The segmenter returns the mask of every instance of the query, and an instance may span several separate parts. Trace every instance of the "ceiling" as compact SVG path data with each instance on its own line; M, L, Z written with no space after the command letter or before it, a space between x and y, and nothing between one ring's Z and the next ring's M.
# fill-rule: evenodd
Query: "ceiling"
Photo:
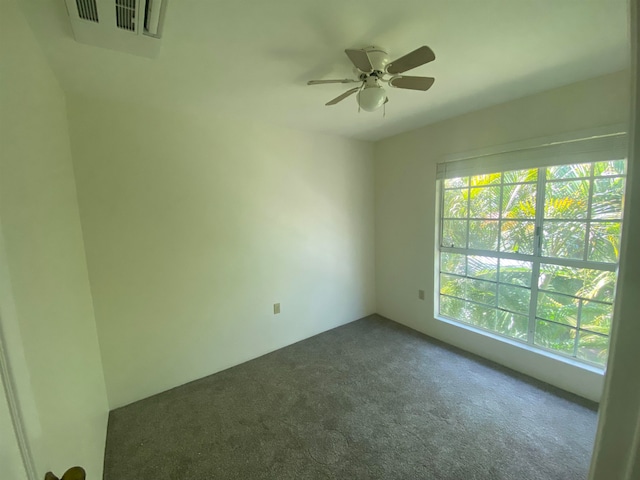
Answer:
M298 129L336 134L367 140L376 140L460 114L566 84L628 68L627 0L320 0L239 0L235 1L193 0L169 0L160 56L153 60L77 43L73 39L63 0L31 0L23 2L23 10L65 92L128 102L148 103L265 121ZM427 92L391 89L384 119L381 112L359 114L354 97L328 108L323 104L352 86L340 85L306 86L306 80L350 77L353 69L343 50L371 45L386 47L394 59L424 44L433 48L437 60L411 71L412 75L435 76L436 84Z

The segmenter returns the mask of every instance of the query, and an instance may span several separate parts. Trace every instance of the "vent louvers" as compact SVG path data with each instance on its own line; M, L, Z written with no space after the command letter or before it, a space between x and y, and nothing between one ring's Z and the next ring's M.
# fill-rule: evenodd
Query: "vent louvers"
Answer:
M96 0L76 0L76 4L78 12L80 18L94 22L98 22L98 12L96 2Z
M155 58L159 55L166 7L168 0L62 0L65 4L74 38L81 43L128 53L149 58ZM0 474L0 480L4 478Z
M136 30L135 26L136 0L115 0L116 6L116 27L134 32Z

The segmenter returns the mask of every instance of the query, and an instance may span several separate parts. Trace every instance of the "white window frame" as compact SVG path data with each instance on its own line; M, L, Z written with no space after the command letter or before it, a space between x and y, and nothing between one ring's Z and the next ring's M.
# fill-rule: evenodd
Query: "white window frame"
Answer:
M592 192L590 192L587 216L584 220L586 224L585 243L582 259L542 257L542 230L544 218L545 189L547 184L555 180L546 180L545 168L565 164L592 163L589 179L592 190L594 177L593 162L605 160L599 153L605 151L605 157L619 151L627 161L626 148L626 125L619 124L600 128L531 140L459 154L447 155L438 165L436 185L437 189L434 264L434 315L436 319L467 329L479 332L497 339L580 366L601 371L606 367L576 357L581 319L579 310L575 327L576 337L572 356L534 344L537 302L539 291L537 280L540 274L540 264L546 264L616 272L616 287L619 261L614 263L588 261L588 246L589 226L595 219L591 219ZM532 254L481 250L469 249L470 217L466 216L467 226L466 248L442 246L442 207L444 195L444 179L518 170L538 168L536 188L535 236ZM518 260L532 263L531 299L529 309L527 340L522 340L452 318L440 315L440 252ZM496 278L496 309L499 303L499 266ZM501 230L502 216L498 217L498 236ZM504 181L501 176L500 188L502 196ZM628 177L624 175L601 177L608 178ZM613 309L615 298L615 290L611 304ZM624 217L619 221L624 229ZM551 158L547 155L550 151L554 153ZM581 309L583 301L577 303ZM510 161L515 155L516 161Z

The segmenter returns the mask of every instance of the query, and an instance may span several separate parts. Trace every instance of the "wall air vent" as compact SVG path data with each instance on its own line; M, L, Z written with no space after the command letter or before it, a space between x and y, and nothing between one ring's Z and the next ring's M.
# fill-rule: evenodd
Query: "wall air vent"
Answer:
M94 22L99 22L98 11L96 3L96 0L76 0L78 15L81 19L88 20Z
M165 14L168 0L64 0L66 5L74 37L78 42L151 58L156 57L159 53Z
M115 0L116 18L116 27L134 32L136 31L136 0Z

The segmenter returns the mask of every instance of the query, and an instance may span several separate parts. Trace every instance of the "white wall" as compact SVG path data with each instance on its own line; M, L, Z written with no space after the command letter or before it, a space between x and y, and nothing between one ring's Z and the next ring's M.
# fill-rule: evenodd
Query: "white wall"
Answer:
M621 256L624 260L621 264L608 373L602 402L590 476L590 480L634 480L640 478L640 376L637 369L640 364L640 323L637 318L640 307L640 251L637 246L640 235L640 82L638 78L640 71L640 14L637 0L631 3L631 23L633 98L632 102L633 114L631 134L632 140L625 209L627 213L621 248Z
M12 421L12 417L4 385L5 377L0 369L0 401L0 465L2 465L2 472L4 477L13 480L26 480L27 476L20 449Z
M418 300L418 288L433 293L435 220L435 165L445 155L505 144L513 142L628 121L629 97L629 72L620 72L574 84L471 113L381 141L375 146L376 216L376 268L378 313L435 337L596 401L600 397L603 380L602 375L586 371L459 328L434 319L434 301L430 293L425 301Z
M109 400L112 409L231 366L337 326L375 312L373 180L372 147L366 143L220 119L189 116L172 112L72 98L68 102L72 145L84 236ZM273 315L273 303L281 303L282 314Z
M0 43L2 64L0 83L0 221L0 315L10 363L38 478L42 478L48 469L58 473L75 464L84 465L92 479L101 478L108 408L87 273L71 158L64 96L38 47L24 18L13 0L1 0L0 5Z
M10 463L9 471L17 469L16 480L26 479L31 480L35 477L35 464L31 450L28 444L28 437L35 438L41 436L41 429L38 410L36 406L29 369L25 354L25 348L20 331L12 285L7 265L6 246L0 221L0 372L3 384L3 391L13 431L9 433L3 426L4 441L10 445L9 449L13 451L12 458L8 461L3 459L3 464ZM20 455L20 459L15 457L16 448ZM18 464L18 460L22 465L22 469Z

